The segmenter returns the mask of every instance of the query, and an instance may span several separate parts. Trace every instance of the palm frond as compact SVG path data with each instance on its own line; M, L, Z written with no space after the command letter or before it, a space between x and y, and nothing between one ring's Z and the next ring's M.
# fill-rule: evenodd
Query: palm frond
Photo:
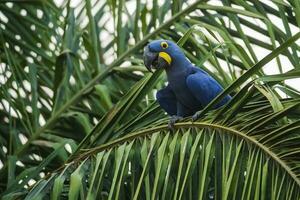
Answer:
M210 1L173 1L153 1L151 6L147 0L94 1L80 1L74 6L70 0L57 5L51 1L3 1L0 5L0 179L1 196L10 199L22 198L33 199L68 197L72 199L122 198L127 199L185 198L240 199L299 199L299 135L299 90L289 85L286 81L299 77L299 44L300 6L297 0L247 1L234 0ZM142 64L142 49L149 40L157 38L169 39L178 42L189 59L219 81L226 90L199 113L200 120L192 124L189 119L176 125L177 130L174 134L166 129L167 117L155 102L155 91L164 86L165 77L159 72L149 75ZM234 98L220 110L211 110L214 104L229 92ZM275 74L264 73L268 67L278 70Z

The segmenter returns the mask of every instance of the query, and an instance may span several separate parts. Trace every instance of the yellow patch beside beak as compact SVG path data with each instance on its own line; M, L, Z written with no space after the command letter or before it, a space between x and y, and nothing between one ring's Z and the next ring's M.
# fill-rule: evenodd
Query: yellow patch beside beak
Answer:
M172 60L169 54L165 52L160 52L159 55L159 57L163 58L170 66Z

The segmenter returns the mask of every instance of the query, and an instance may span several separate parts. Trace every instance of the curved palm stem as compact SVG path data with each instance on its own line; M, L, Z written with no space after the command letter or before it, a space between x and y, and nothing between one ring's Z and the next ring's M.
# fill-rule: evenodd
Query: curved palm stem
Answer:
M283 168L293 179L300 187L300 181L297 176L285 162L275 153L269 149L269 148L253 138L247 135L243 132L235 129L218 124L213 123L197 122L181 122L183 123L178 123L174 125L174 129L187 128L195 127L198 128L210 128L216 130L221 130L226 132L237 136L247 141L256 146L264 152L269 156ZM81 160L89 156L98 152L113 148L125 142L131 141L139 137L149 135L161 131L169 130L168 125L163 125L151 128L140 131L134 132L122 138L117 139L106 144L92 149L87 152L83 154L74 161Z

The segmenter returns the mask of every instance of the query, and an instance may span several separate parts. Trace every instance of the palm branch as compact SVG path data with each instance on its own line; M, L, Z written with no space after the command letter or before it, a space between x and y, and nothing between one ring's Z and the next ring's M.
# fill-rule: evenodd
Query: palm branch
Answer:
M151 8L139 0L121 1L80 1L76 6L66 2L59 6L49 1L5 1L0 4L1 17L0 48L1 77L0 102L0 159L3 164L0 173L2 198L49 199L67 198L74 199L215 199L299 199L299 91L286 84L287 80L299 77L299 46L296 40L300 37L299 28L300 4L296 1L278 1L262 2L222 0L222 5L215 5L209 1L197 1L192 4L188 1L160 2L154 0ZM145 71L141 57L143 46L150 40L157 38L171 39L179 44L193 63L207 71L227 89L198 114L202 117L195 123L188 118L177 124L175 133L167 129L167 117L155 102L154 92L163 86L165 79L160 70L151 75ZM211 109L223 96L229 93L234 97L227 105L217 111ZM274 59L272 67L278 69L278 75L265 75L264 68ZM292 69L287 71L281 60L286 60ZM254 38L249 30L267 38ZM268 53L262 57L256 49L263 49ZM283 26L274 23L274 18L279 19Z

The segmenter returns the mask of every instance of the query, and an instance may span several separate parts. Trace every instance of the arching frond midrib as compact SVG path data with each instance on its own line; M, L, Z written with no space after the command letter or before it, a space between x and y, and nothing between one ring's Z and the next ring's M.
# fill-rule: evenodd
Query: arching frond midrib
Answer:
M215 130L225 131L221 133L227 134L231 134L236 136L249 142L261 150L270 157L284 169L293 179L300 187L300 181L297 176L289 166L274 152L266 146L255 139L247 135L243 132L238 130L231 127L227 127L223 125L214 123L202 122L183 122L175 124L175 130L183 128L207 128ZM81 161L88 156L93 155L99 152L114 148L125 142L129 142L134 140L140 137L142 137L156 133L159 131L170 131L167 125L163 125L152 128L144 129L144 130L131 133L124 137L115 140L108 143L92 149L86 152L74 160L77 161Z

